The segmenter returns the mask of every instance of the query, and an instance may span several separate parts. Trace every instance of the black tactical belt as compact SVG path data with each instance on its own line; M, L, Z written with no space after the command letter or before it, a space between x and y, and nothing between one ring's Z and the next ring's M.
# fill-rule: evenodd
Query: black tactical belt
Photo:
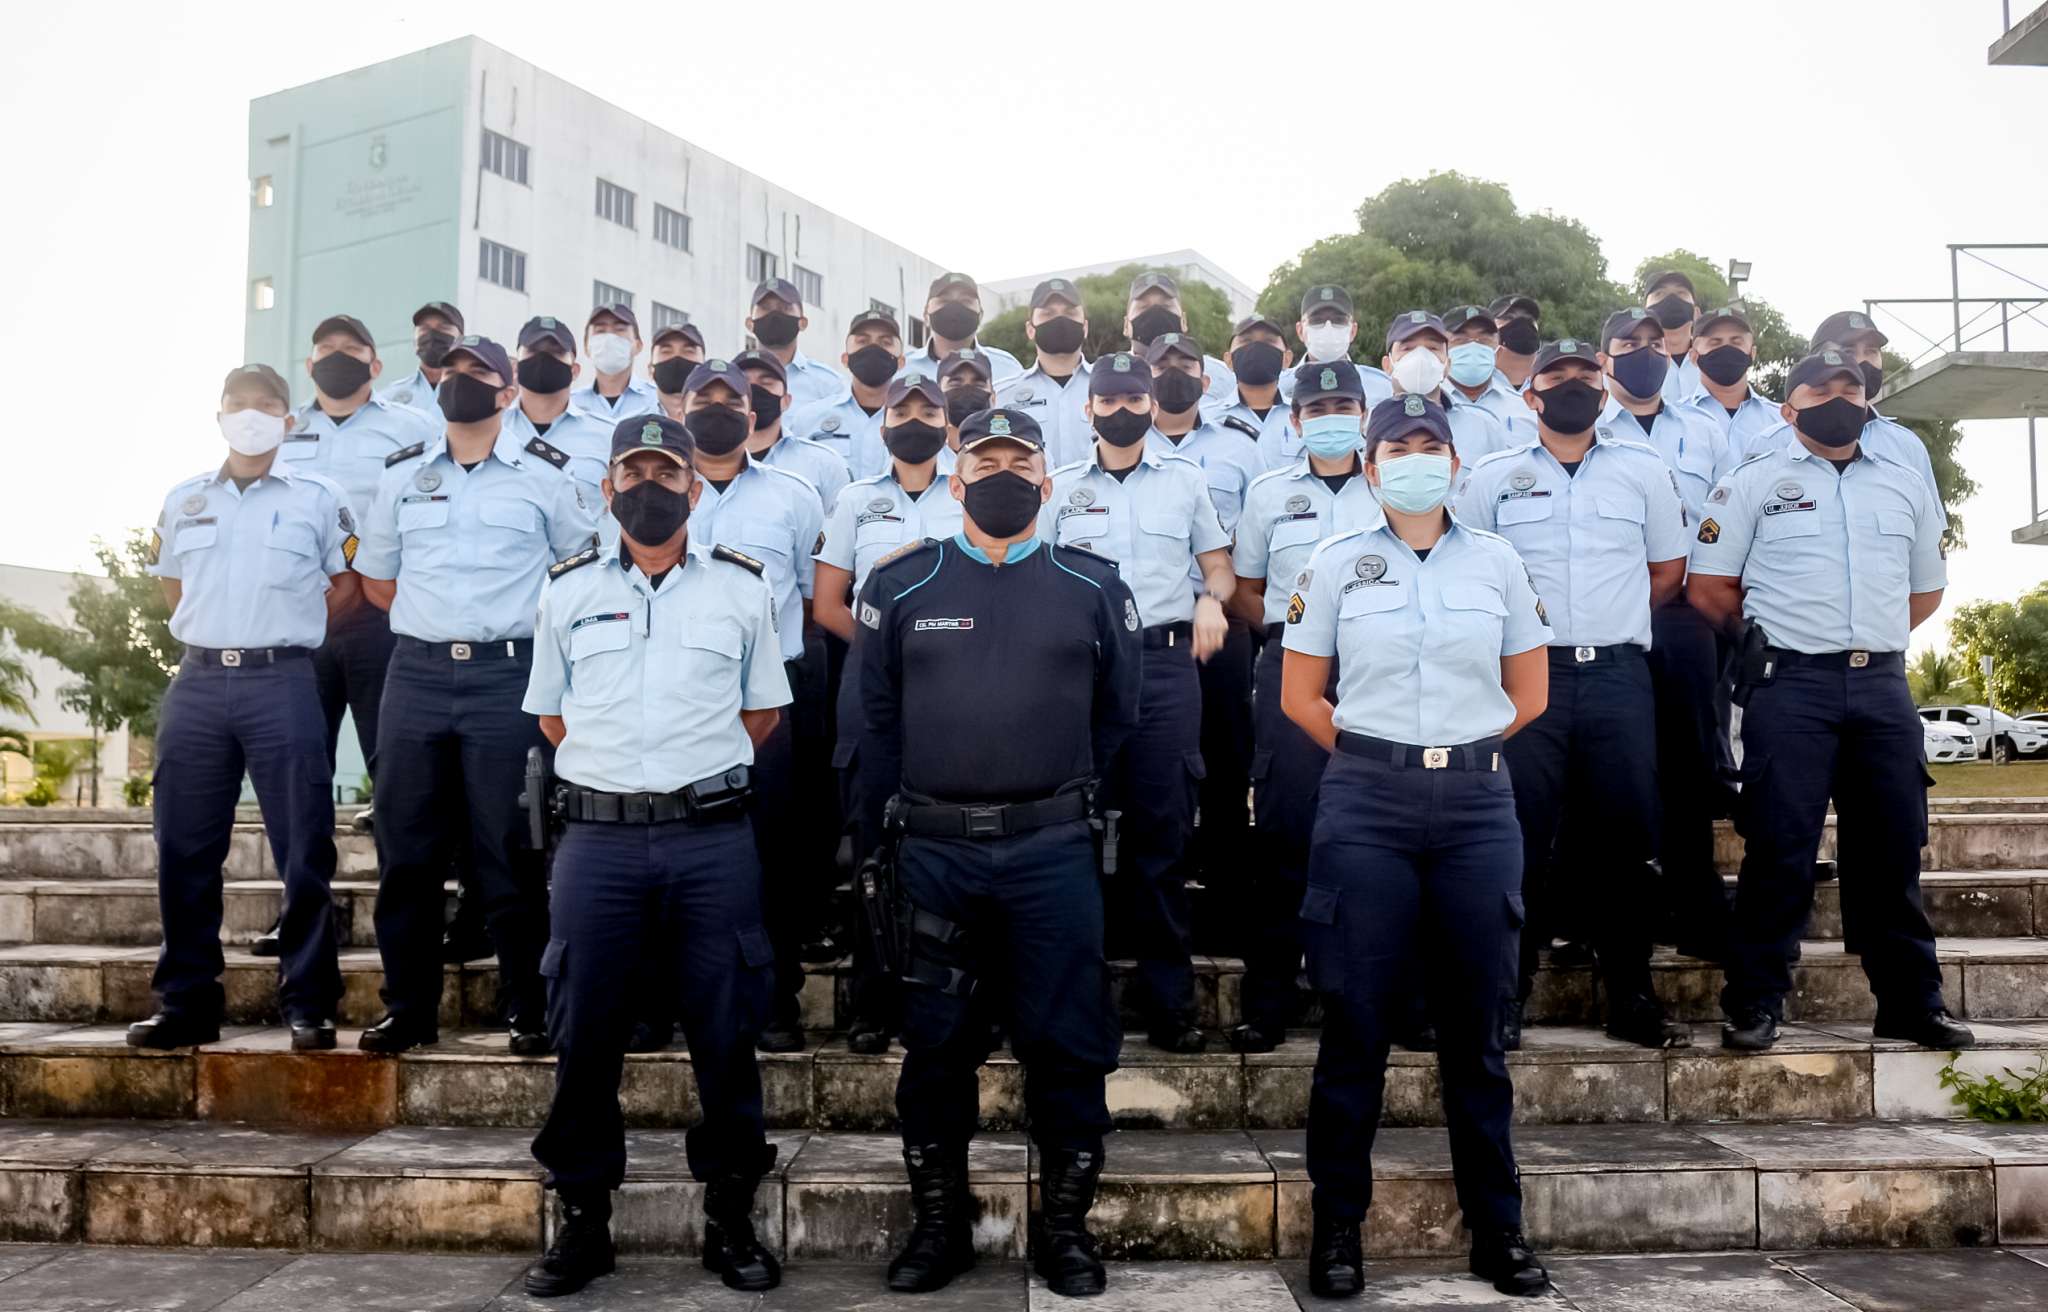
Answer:
M730 770L668 793L623 793L603 792L568 783L556 791L556 806L563 819L574 822L616 824L655 824L682 821L705 824L740 818L744 813L744 802L752 793L749 768L737 766Z
M502 639L483 641L443 642L428 642L400 634L397 642L404 649L458 662L482 661L497 659L530 659L533 644L532 639Z
M1900 652L1881 652L1858 650L1817 653L1807 653L1782 649L1770 648L1770 657L1780 666L1804 666L1828 669L1863 668L1903 668L1904 654Z
M309 659L313 654L312 649L303 647L282 647L231 649L212 649L193 646L186 646L182 660L199 664L231 668L268 665L290 660Z
M1171 648L1191 645L1193 633L1192 622L1181 621L1147 627L1142 631L1143 648Z
M1088 803L1084 792L1076 790L1033 802L982 805L908 804L901 809L904 832L922 836L978 838L1004 837L1088 817Z
M1498 772L1502 763L1502 739L1494 737L1460 745L1426 747L1396 743L1350 732L1339 732L1336 743L1337 749L1347 754L1382 760L1397 767L1432 769L1456 769L1479 772Z
M1552 665L1611 664L1624 661L1642 659L1645 655L1644 648L1634 644L1617 644L1606 646L1584 646L1553 645L1547 648Z

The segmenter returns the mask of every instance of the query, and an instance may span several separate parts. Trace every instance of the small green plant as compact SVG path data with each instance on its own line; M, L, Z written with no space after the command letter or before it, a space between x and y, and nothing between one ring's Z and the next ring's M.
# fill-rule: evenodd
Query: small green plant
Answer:
M1953 1101L1965 1108L1969 1117L1992 1122L2048 1122L2048 1058L2038 1057L2032 1070L2023 1074L2004 1067L2005 1080L1996 1075L1980 1076L1958 1069L1959 1054L1952 1054L1949 1063L1938 1073L1941 1087L1953 1090Z
M150 804L152 785L152 780L148 774L130 774L123 784L123 798L125 805L132 807L143 807Z

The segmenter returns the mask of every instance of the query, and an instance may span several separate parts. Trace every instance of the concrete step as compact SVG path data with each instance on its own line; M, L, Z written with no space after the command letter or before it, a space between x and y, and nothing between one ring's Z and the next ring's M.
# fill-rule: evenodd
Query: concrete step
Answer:
M0 943L56 944L88 943L106 946L156 946L163 938L155 878L82 880L0 880ZM270 929L281 909L282 885L273 877L224 882L222 940L227 945L249 945ZM374 915L377 881L371 880L335 880L331 886L342 947L375 947Z
M0 1117L192 1118L330 1128L382 1128L391 1126L536 1127L544 1120L554 1090L554 1059L511 1057L502 1030L451 1031L438 1045L389 1059L361 1053L352 1029L333 1053L297 1054L281 1027L233 1027L205 1048L149 1053L126 1047L124 1026L0 1025ZM1938 1078L1951 1054L1873 1038L1867 1023L1827 1022L1787 1026L1775 1050L1761 1054L1722 1051L1716 1026L1696 1025L1691 1049L1643 1050L1583 1027L1533 1026L1511 1061L1518 1122L1529 1125L1813 1121L1956 1117L1962 1113ZM1318 1037L1305 1029L1270 1054L1165 1054L1131 1037L1108 1084L1108 1104L1119 1128L1188 1130L1287 1129L1305 1126ZM780 1130L889 1131L897 1125L894 1096L903 1054L854 1055L839 1037L819 1035L804 1052L760 1055L766 1120ZM620 1100L629 1125L679 1129L695 1122L699 1108L690 1057L679 1044L668 1052L628 1057ZM2048 1020L1975 1021L1980 1046L1959 1056L1960 1068L1982 1075L2030 1069L2048 1053ZM1394 1127L1442 1125L1441 1087L1434 1055L1392 1053L1383 1120ZM1024 1128L1023 1070L1005 1050L981 1072L980 1123L990 1132Z
M0 1123L0 1240L361 1252L536 1252L552 1227L526 1129L400 1127L364 1133L184 1122L140 1123L19 1120ZM1944 1248L2039 1242L2048 1235L2048 1135L2038 1127L1961 1123L1859 1125L1526 1127L1515 1135L1529 1236L1546 1253L1882 1247ZM1302 1131L1124 1133L1112 1137L1091 1223L1107 1256L1120 1259L1247 1261L1303 1256L1311 1220ZM891 1135L775 1133L779 1162L757 1191L753 1218L766 1243L791 1260L883 1260L901 1243L911 1215L899 1144ZM1378 1138L1368 1252L1377 1257L1457 1255L1466 1248L1443 1130L1388 1128ZM701 1241L702 1186L688 1179L682 1130L630 1130L628 1178L616 1201L613 1233L627 1252L687 1254ZM978 1250L995 1259L1023 1256L1037 1162L1021 1134L982 1135L969 1156Z

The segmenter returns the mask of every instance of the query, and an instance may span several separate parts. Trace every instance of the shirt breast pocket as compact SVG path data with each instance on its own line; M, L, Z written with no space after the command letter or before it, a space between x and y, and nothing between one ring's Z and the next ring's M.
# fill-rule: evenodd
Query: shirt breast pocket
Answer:
M533 533L539 528L540 517L538 508L528 501L509 499L492 499L484 502L478 509L478 519L489 528L511 534L526 535Z
M208 523L189 525L175 530L172 549L174 555L183 560L214 547L218 540L218 524Z
M1641 502L1618 497L1601 496L1595 499L1596 517L1603 547L1609 546L1625 550L1644 541L1645 507Z
M684 679L679 686L691 687L693 696L736 682L743 649L741 633L736 625L727 620L689 624L681 635L682 660Z
M446 527L449 519L449 507L447 501L421 501L406 503L402 502L397 508L396 520L398 533L408 541L418 534L431 534Z
M319 572L319 542L313 525L301 522L280 522L272 529L266 563L266 580L270 585L289 588L308 585L312 575Z
M1443 630L1430 645L1429 659L1457 664L1475 671L1483 670L1492 678L1501 652L1502 638L1508 610L1505 598L1497 589L1481 583L1459 583L1445 586L1440 594Z
M1056 522L1056 543L1065 546L1088 544L1100 536L1106 526L1108 515L1094 515L1079 512L1061 515Z
M1283 521L1274 526L1268 549L1268 578L1287 582L1294 578L1319 539L1319 519L1313 518Z
M1540 524L1554 517L1554 497L1529 497L1523 496L1498 503L1495 516L1496 524L1504 530L1513 525Z
M1404 609L1408 598L1405 588L1399 585L1361 586L1340 597L1338 611L1340 624L1355 621L1374 622L1373 617L1386 615Z
M636 692L635 665L630 652L632 621L623 619L617 620L604 619L586 623L572 629L568 641L571 689L579 698L594 703L620 700Z
M1881 509L1875 512L1872 523L1875 532L1877 547L1871 563L1890 586L1902 586L1909 576L1912 550L1917 528L1914 516L1909 511Z
M1192 525L1188 516L1177 516L1167 511L1146 511L1136 517L1140 541L1146 555L1178 565L1189 559Z

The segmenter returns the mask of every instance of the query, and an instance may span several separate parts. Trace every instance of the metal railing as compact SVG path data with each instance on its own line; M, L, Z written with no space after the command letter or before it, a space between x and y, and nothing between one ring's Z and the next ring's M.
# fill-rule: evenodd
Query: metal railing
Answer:
M2048 250L2048 243L1972 243L1949 245L1952 291L1949 297L1903 297L1864 299L1866 314L1875 319L1883 306L1887 317L1926 343L1924 348L1907 360L1906 372L1941 355L1961 350L1997 332L2001 350L2010 351L2014 315L2048 329L2048 285L1990 260L1977 252L1993 250ZM1964 256L2042 293L2038 296L1967 297L1961 294L1962 260ZM1945 338L1932 337L1889 306L1949 305L1952 311L1951 334ZM1965 319L1964 306L1983 306ZM1976 326L1996 310L1997 320Z

